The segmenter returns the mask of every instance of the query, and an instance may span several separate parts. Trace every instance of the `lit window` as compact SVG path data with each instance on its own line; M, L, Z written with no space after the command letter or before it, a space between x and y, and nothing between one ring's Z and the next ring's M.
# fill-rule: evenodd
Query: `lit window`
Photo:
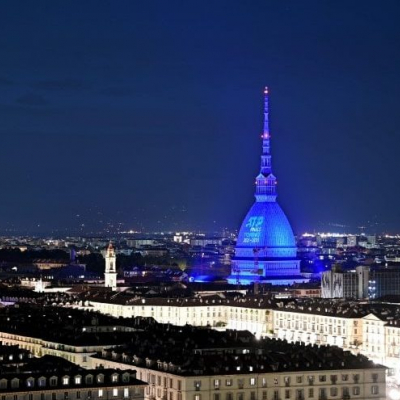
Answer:
M63 385L68 385L69 381L69 378L68 377L64 377L63 380Z
M129 389L128 388L124 388L124 394L123 392L124 398L128 398L129 396Z
M266 378L262 378L262 387L266 387L267 386L267 382Z
M98 397L103 397L103 389L99 389L98 393Z
M116 388L114 388L112 392L113 396L113 397L117 397L118 395L118 389Z
M81 384L81 377L75 377L75 384Z

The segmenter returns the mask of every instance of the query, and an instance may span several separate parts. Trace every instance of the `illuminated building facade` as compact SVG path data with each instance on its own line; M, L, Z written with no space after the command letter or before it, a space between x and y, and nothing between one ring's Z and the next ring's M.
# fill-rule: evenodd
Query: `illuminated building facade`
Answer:
M261 168L256 180L255 202L247 214L240 228L232 264L232 270L228 282L233 283L248 284L259 281L280 284L288 284L305 281L300 274L300 262L297 258L297 251L295 239L291 226L285 214L276 200L277 196L277 180L272 171L270 145L268 89L264 90L264 128L261 136L262 140Z

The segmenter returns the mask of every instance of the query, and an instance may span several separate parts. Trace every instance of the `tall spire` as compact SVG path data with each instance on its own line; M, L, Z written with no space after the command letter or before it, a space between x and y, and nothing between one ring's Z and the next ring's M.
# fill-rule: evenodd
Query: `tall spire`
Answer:
M277 182L275 177L272 173L271 157L270 150L269 114L269 98L268 87L264 87L264 117L263 132L261 136L262 140L262 148L261 163L260 174L256 178L256 190L255 197L258 202L275 201L277 196L276 191L276 186Z
M262 139L262 150L261 163L261 174L267 174L271 173L271 166L270 143L269 120L269 104L268 91L268 87L265 87L264 92L264 121Z

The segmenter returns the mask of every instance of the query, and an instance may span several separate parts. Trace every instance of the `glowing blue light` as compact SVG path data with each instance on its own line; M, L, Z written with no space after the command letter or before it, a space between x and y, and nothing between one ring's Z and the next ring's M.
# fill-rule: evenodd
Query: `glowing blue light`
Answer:
M292 282L295 278L303 279L300 275L300 263L297 259L297 251L295 239L290 223L276 200L276 177L272 174L270 148L268 92L267 88L264 92L264 117L263 142L260 173L256 178L256 188L255 195L256 201L250 209L241 226L238 237L233 260L231 275L228 279L229 283L238 283L247 284L257 281L264 281L274 277L279 281L285 281L285 277Z
M296 254L296 245L294 235L288 219L277 202L256 202L251 208L244 220L239 232L237 243L237 248L244 247L254 247L254 245L271 248L272 247L279 247L294 248L294 257Z
M190 282L204 283L211 282L215 280L215 277L212 275L199 275L197 276L193 276L189 278Z

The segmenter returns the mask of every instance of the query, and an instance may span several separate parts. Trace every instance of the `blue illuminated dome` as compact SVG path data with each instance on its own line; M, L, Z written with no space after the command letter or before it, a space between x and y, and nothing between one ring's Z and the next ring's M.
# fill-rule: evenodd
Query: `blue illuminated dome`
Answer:
M236 248L249 248L253 249L256 246L271 249L291 249L291 255L296 255L296 244L293 232L289 222L279 204L276 202L255 202L247 214L243 222L239 232Z
M256 177L255 202L247 214L241 226L238 237L233 260L231 274L228 280L231 283L239 283L244 284L259 281L264 281L277 284L285 284L304 281L305 279L300 275L299 262L297 255L296 241L290 224L285 214L277 202L277 181L272 171L270 147L268 91L266 87L264 94L264 128L261 136L262 144L261 166L259 175Z

